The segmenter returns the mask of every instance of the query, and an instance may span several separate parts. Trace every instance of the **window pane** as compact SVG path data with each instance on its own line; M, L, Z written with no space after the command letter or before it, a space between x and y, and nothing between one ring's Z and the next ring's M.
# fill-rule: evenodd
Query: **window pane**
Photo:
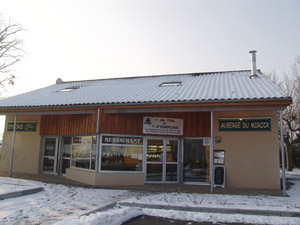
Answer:
M63 157L69 157L70 158L71 157L71 153L72 145L70 144L64 144L62 147L62 151Z
M72 138L70 137L64 137L63 139L63 143L64 145L68 145L72 144Z
M72 148L72 165L73 167L77 167L81 168L90 169L90 158L91 146L87 145L73 145Z
M147 175L146 180L149 181L162 181L162 164L147 164Z
M62 173L65 174L66 173L66 169L69 168L70 168L70 159L63 158L62 161Z
M184 140L184 181L201 182L209 182L209 161L210 163L209 156L209 146L203 146L203 140L199 139L194 139L196 140Z
M166 145L167 156L166 161L169 162L177 162L177 153L178 145L178 141L174 140L170 140L169 142L170 143Z
M63 141L62 152L63 162L62 168L62 172L65 173L66 168L70 168L70 163L72 167L75 167L95 170L96 152L97 140L96 136L77 136L75 137L64 137Z
M166 181L177 181L177 165L175 164L167 164L166 167Z
M91 169L94 170L95 168L96 154L96 146L97 148L96 141L96 136L93 137L93 142L91 156ZM95 139L95 143L94 141Z
M43 167L43 171L46 172L54 172L54 161L55 163L54 159L44 158Z
M92 137L90 136L82 136L78 137L73 137L73 144L92 144Z
M163 160L163 140L148 140L147 145L147 161L150 162L162 162Z
M141 147L119 146L104 146L103 144L102 149L101 166L101 170L123 171L142 171L142 162L143 148Z
M45 141L45 145L44 156L55 156L56 140L56 138L46 138Z
M92 144L97 144L97 140L96 136L92 136Z

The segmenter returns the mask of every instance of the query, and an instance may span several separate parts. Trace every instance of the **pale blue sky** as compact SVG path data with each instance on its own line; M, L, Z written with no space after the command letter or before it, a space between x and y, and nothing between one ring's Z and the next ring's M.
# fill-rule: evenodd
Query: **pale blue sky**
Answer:
M21 63L15 67L15 74L19 77L16 81L16 85L9 88L5 95L12 95L54 84L55 80L59 77L66 81L71 80L94 79L115 77L153 75L180 73L250 69L250 63L249 50L257 50L257 66L264 72L270 72L274 70L279 74L286 72L290 69L296 55L300 55L300 0L159 0L109 0L105 1L95 0L35 0L1 0L0 11L5 17L9 17L15 21L21 23L26 30L22 36L25 42L24 48L27 53Z

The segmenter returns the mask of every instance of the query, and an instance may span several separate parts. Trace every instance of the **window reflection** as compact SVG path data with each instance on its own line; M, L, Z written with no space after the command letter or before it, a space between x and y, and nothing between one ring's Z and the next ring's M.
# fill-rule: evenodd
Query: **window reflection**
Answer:
M102 170L123 171L142 171L142 156L143 148L141 147L118 146L102 146L102 151L101 168Z
M116 171L142 171L142 162L143 154L142 139L133 137L116 137L108 136L110 137L105 139L110 140L117 140L114 142L109 142L111 141L104 142L108 144L102 144L101 153L101 170ZM103 136L104 141L106 136Z
M75 137L64 137L63 144L62 173L65 173L67 168L71 167L82 168L86 169L93 170L95 169L96 149L96 136L77 136Z

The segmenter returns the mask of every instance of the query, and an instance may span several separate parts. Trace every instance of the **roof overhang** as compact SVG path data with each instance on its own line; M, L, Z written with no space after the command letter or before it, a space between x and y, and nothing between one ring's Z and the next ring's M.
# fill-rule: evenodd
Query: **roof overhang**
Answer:
M292 103L292 98L286 98L284 99L273 99L243 100L229 101L225 100L198 102L193 101L177 102L162 102L140 103L129 103L107 104L72 105L54 106L42 106L18 107L0 108L0 115L10 115L14 114L31 115L46 115L69 114L91 114L96 113L97 109L99 108L103 109L105 113L136 113L159 112L185 112L208 111L238 111L271 110L282 110Z
M285 109L288 105L292 103L291 99L286 100L276 101L254 101L248 102L250 101L236 102L229 102L221 101L223 102L199 103L173 104L146 105L134 106L114 106L106 107L103 109L105 113L145 113L150 112L148 113L155 112L188 112L211 111L251 111L274 110L281 110Z
M0 115L16 115L14 114L23 115L64 115L87 114L93 114L97 112L96 109L84 109L66 110L57 110L45 109L41 110L27 109L19 109L3 111L0 108Z

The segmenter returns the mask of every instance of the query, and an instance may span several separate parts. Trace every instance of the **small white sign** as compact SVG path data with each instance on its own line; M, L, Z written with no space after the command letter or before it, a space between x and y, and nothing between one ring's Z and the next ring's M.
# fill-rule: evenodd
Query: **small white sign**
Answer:
M203 139L203 146L210 146L210 139Z
M154 117L144 117L143 120L143 133L148 134L153 134L172 135L183 135L183 119L168 118Z

